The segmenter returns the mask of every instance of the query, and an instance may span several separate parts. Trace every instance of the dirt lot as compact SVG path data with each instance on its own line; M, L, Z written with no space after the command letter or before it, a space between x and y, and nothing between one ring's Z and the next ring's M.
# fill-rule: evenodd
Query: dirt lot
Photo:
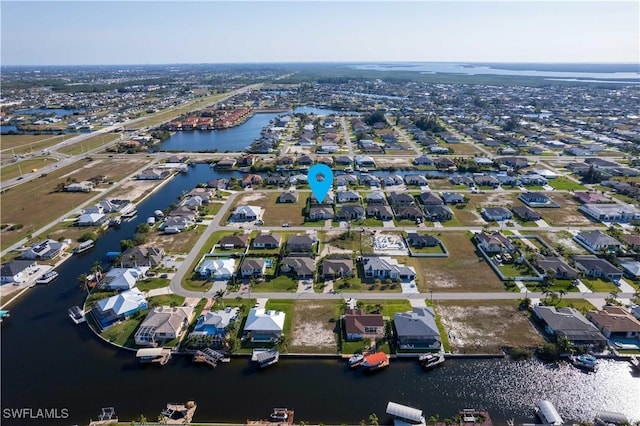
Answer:
M525 314L518 310L516 301L502 300L498 301L440 301L436 303L437 310L449 337L454 353L497 353L504 347L533 347L543 344L544 340L537 332Z
M277 192L266 192L254 191L239 196L234 205L230 210L232 212L235 206L246 205L261 206L264 210L263 220L265 226L279 226L284 223L288 223L292 226L301 226L304 222L302 211L309 193L307 192L299 192L299 198L297 203L277 203L277 199L281 193Z
M418 288L422 292L434 291L487 292L500 291L504 290L504 286L493 271L482 258L475 253L475 247L466 232L443 232L435 236L444 243L449 253L449 257L443 258L426 258L406 257L407 266L416 267Z
M579 204L572 200L570 194L564 194L562 195L558 193L554 195L553 199L562 207L558 208L553 208L537 209L537 211L541 213L548 224L552 226L561 226L565 225L569 226L586 225L592 225L598 222L594 222L578 211Z
M577 243L565 232L556 232L552 233L550 232L548 233L542 234L543 238L550 243L551 246L554 247L558 244L562 245L568 253L575 254L589 254L586 249L585 249Z
M294 309L294 322L292 337L289 349L289 352L306 352L335 353L336 349L336 334L334 333L337 310L336 302L330 301L301 300L296 302Z
M109 198L127 199L132 201L136 200L149 191L151 191L153 188L161 183L160 181L146 180L131 180L126 182L116 189L109 194Z
M374 159L378 168L391 166L400 167L406 167L410 168L413 167L412 159L408 157L402 158L397 158L389 156L378 156Z

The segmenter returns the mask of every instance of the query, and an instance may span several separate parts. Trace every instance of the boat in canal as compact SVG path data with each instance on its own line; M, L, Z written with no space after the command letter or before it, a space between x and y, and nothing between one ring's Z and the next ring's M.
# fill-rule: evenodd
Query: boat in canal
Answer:
M386 353L382 352L376 352L365 356L361 364L364 367L371 371L377 370L385 367L389 365L389 357Z
M287 421L289 417L288 411L290 411L286 408L274 408L272 413L270 415L270 419L274 421L281 422Z
M158 348L144 348L140 349L136 352L136 356L140 361L142 363L156 363L162 366L167 364L171 357L172 353L171 349L167 348L160 347Z
M442 365L445 361L444 353L441 352L437 353L428 353L420 355L419 362L424 369L429 370L437 367Z
M582 354L584 355L572 356L570 357L570 361L575 367L589 371L595 371L597 368L597 359L592 355L586 354Z
M537 416L539 417L543 424L548 425L552 425L559 426L563 424L563 420L560 416L555 407L550 401L546 400L537 400L535 410Z
M52 270L45 273L43 275L36 279L35 283L38 284L47 284L51 282L59 276L57 272Z
M349 358L348 363L351 368L358 366L363 362L364 358L364 354L360 353L358 353L353 355Z
M68 315L75 324L85 323L86 319L85 314L83 310L78 306L74 306L68 309Z
M257 362L261 369L275 364L279 361L279 353L277 350L269 349L254 349L252 355L252 361Z
M632 355L629 360L630 363L633 369L640 372L640 360L637 356L633 355Z
M84 252L94 247L95 243L93 240L87 240L82 242L73 250L74 255L75 254L79 254Z
M0 324L5 318L9 318L10 316L10 314L8 310L0 310Z

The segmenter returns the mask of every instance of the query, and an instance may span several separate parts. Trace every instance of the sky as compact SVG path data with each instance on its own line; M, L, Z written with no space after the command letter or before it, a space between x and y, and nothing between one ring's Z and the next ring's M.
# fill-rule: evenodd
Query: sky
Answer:
M480 1L320 1L252 2L248 1L174 2L167 1L109 2L87 1L22 1L16 2L1 0L0 61L3 65L65 65L266 62L352 62L409 61L640 63L640 1Z

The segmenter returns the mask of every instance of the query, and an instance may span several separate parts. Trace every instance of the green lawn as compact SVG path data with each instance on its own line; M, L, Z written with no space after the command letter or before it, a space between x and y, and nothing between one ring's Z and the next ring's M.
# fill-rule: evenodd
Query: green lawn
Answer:
M448 334L446 330L438 313L436 308L430 300L425 300L425 304L430 307L433 307L436 314L435 316L435 320L438 327L439 332L442 344L442 348L444 351L449 353L452 352L452 346L448 338Z
M583 313L596 309L593 304L588 301L584 299L562 299L552 305L557 308L566 307L570 307L578 310Z
M135 285L142 291L147 291L160 288L167 287L170 283L170 279L160 278L150 278L139 282Z
M291 330L291 326L293 318L293 313L295 301L293 300L268 300L265 307L268 310L274 310L281 311L285 313L285 320L283 332L286 336L290 336Z
M160 295L147 298L149 306L182 306L186 297L173 294L169 294L167 295Z
M506 278L520 277L524 277L528 276L535 277L536 275L528 270L528 269L524 264L520 265L513 263L509 264L503 264L497 267Z
M581 281L590 289L595 292L609 292L617 288L611 281L607 281L600 279L582 279Z
M286 275L281 275L274 278L267 278L266 280L254 285L253 290L255 292L295 292L297 289L297 281L290 277Z
M584 190L587 188L580 184L570 180L565 177L556 177L558 178L548 180L548 185L552 187L557 190L569 190L567 191L576 190Z
M362 301L362 308L365 312L374 311L379 311L385 317L392 319L395 313L404 312L408 312L412 309L410 304L408 300L358 300L358 306Z
M135 333L141 322L145 319L148 310L143 311L139 311L134 317L111 326L106 330L101 333L101 336L107 340L121 346L136 348L134 337Z
M441 245L438 245L434 247L429 247L417 248L411 247L410 250L413 253L422 253L437 254L444 253L444 250L443 250Z

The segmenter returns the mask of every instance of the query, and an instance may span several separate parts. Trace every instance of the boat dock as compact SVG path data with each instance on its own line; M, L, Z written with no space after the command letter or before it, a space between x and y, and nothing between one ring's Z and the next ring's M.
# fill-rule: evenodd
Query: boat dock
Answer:
M193 401L189 401L185 404L179 403L168 403L165 409L160 414L161 417L160 424L178 424L182 425L191 423L194 414L197 407L197 404Z
M89 426L97 426L117 424L118 422L118 418L115 413L115 409L112 407L105 407L107 408L102 408L101 413L98 418L98 420L90 420Z
M274 409L272 416L277 413L278 410L284 410L286 411L280 414L286 414L286 420L247 420L246 424L249 425L274 426L279 426L294 425L294 410L288 409Z
M197 351L193 358L193 362L207 363L213 367L217 367L217 362L230 362L230 358L222 353L209 348L205 348Z
M274 364L279 361L279 353L277 350L269 349L254 349L253 351L251 360L258 363L262 369L263 368Z
M171 349L165 348L145 348L137 350L136 357L140 360L141 363L157 363L160 365L166 365L170 359L172 354Z

